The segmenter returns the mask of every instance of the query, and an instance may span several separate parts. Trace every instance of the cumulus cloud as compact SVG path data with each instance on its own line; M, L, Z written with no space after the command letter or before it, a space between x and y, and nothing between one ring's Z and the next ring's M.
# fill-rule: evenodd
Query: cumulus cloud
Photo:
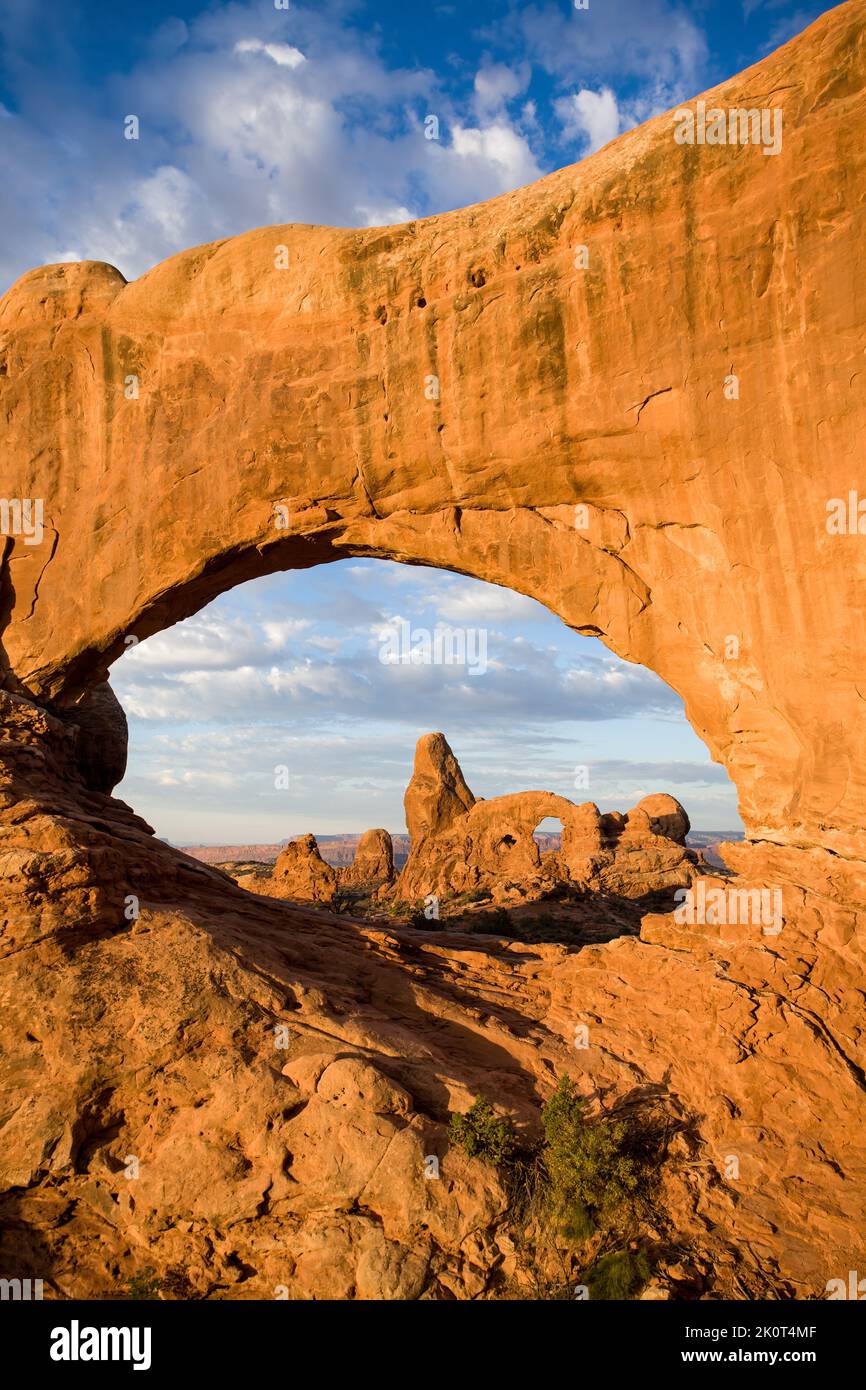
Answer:
M489 28L473 66L402 67L387 57L376 28L365 31L357 7L294 4L284 13L256 3L214 4L188 20L168 19L135 47L136 64L85 88L77 79L78 61L68 47L65 27L54 27L45 41L43 8L30 1L0 11L0 39L7 51L0 159L0 290L40 260L86 258L108 260L131 279L171 253L261 225L294 222L357 226L384 226L479 201L532 181L562 157L550 122L552 101L582 154L641 119L694 93L707 63L706 41L695 20L674 0L618 0L580 12L552 4L516 6ZM140 139L124 140L123 119L128 112L140 117ZM553 80L540 105L533 83L539 72ZM439 123L438 139L425 139L425 121L432 113Z
M488 62L477 71L474 81L474 103L477 110L483 114L498 111L509 102L524 93L529 82L531 70L528 64L524 63L514 67L499 63Z
M616 95L608 86L597 92L585 87L569 98L558 101L555 108L563 124L564 137L576 137L583 143L585 154L591 154L615 138L623 127Z
M684 88L684 95L693 94L694 84L699 82L707 63L708 47L705 34L687 8L667 0L609 0L603 5L592 5L584 12L550 3L522 5L513 9L487 31L490 37L509 46L554 76L572 82L579 78L630 80L670 83Z
M496 193L537 179L541 171L524 138L514 127L499 117L494 123L482 128L457 125L453 126L451 147L445 152L450 164L455 156L464 163L464 167L471 177L494 183Z
M480 585L472 581L453 583L438 590L433 586L425 599L430 607L435 609L440 619L458 623L492 623L510 619L527 618L538 612L539 605L533 599L510 590L491 585Z
M377 720L385 710L390 721L434 728L446 703L450 727L472 726L482 719L524 721L603 720L646 713L672 718L681 710L678 698L654 674L608 655L582 657L565 663L558 649L494 627L482 627L486 670L470 674L475 648L470 645L467 664L393 664L382 659L387 653L382 634L401 622L401 614L359 631L357 642L322 643L320 633L301 622L279 632L279 646L287 648L283 660L275 660L274 623L236 618L222 619L203 613L130 650L115 666L111 675L115 689L130 714L153 723L212 722L225 724L240 719L274 720L283 716L301 723L330 718ZM495 587L478 584L476 596L457 590L451 603L446 596L435 609L407 610L410 631L431 631L436 621L480 627L481 621L516 620L536 607L530 599L510 604Z

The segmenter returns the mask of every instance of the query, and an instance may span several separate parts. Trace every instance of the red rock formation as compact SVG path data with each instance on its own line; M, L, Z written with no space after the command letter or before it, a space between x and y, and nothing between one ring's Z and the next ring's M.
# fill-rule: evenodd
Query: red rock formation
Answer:
M692 879L695 859L684 847L690 821L675 798L662 794L645 798L626 816L601 816L593 802L579 805L551 792L529 791L478 801L470 793L456 759L442 733L424 735L417 744L414 773L405 796L407 823L413 836L410 855L395 887L395 896L410 900L484 890L497 898L549 888L560 882L635 898L664 889L687 886ZM542 857L532 833L544 818L559 818L563 825L561 853ZM455 796L454 787L462 788L462 796Z
M770 92L784 119L783 151L675 144L672 114L660 115L576 166L473 209L387 229L265 228L174 256L129 285L113 267L93 262L42 267L21 278L0 303L0 407L4 421L4 491L46 503L41 543L7 542L3 645L10 689L65 705L104 676L130 636L147 637L252 575L360 553L445 566L534 595L574 629L596 633L617 653L651 668L683 696L690 721L734 779L751 839L866 861L862 820L866 773L858 684L866 641L859 618L864 567L860 535L828 535L827 500L849 497L866 441L861 345L866 324L860 212L866 164L863 140L863 0L822 16L808 33L707 95L708 104L749 106L756 91ZM425 377L439 376L439 400L425 400ZM588 268L575 267L575 247L588 247ZM724 395L728 375L737 375L739 398ZM124 395L128 375L138 378L138 399Z
M449 829L453 823L475 804L475 798L466 784L458 763L442 733L434 732L421 737L416 745L413 773L404 797L404 806L407 829L412 840L419 841L428 835Z
M380 828L367 830L360 838L356 850L353 863L341 872L340 882L347 885L368 885L372 887L381 887L390 885L394 878L394 860L392 838L386 830Z
M298 901L331 902L337 885L337 872L321 858L315 837L308 833L288 843L275 863L272 876L273 891L275 895Z
M624 136L579 165L475 209L390 229L267 228L173 257L132 284L101 263L40 267L0 301L0 402L5 496L45 501L43 538L5 537L0 562L3 697L0 701L0 912L2 963L0 1234L3 1276L40 1277L63 1296L115 1296L147 1264L204 1295L400 1297L479 1297L510 1258L502 1190L487 1168L446 1149L445 1113L484 1093L531 1126L557 1072L571 1073L585 1097L611 1105L653 1093L683 1127L658 1191L658 1240L672 1233L706 1266L713 1295L822 1297L828 1279L865 1266L864 868L863 535L827 531L827 503L857 485L866 437L864 227L866 72L863 0L827 13L802 36L707 96L713 104L751 106L760 92L784 111L783 151L676 146L669 113ZM782 892L784 927L651 919L636 937L581 949L386 932L255 896L155 839L144 821L105 792L118 768L117 746L100 768L83 706L127 643L164 628L246 578L354 554L442 566L532 594L570 625L654 670L683 696L691 723L736 782L749 840L724 851L742 886ZM582 811L568 856L644 833L643 815L598 823ZM477 813L455 781L446 807L418 799L423 831L447 834L447 818ZM426 1181L423 1159L438 1154L445 1182ZM574 1049L576 1024L589 1025L589 1048ZM441 379L438 401L423 396L429 373ZM275 271L275 246L287 247L290 270ZM588 246L589 268L575 269L575 246ZM652 830L670 815L643 807Z

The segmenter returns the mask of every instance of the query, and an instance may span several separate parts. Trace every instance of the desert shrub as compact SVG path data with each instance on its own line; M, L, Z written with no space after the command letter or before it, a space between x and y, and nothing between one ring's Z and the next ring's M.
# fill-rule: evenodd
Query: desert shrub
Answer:
M365 916L373 909L374 905L368 886L341 886L336 887L330 902L331 908L337 915L350 914L360 916Z
M162 1282L157 1276L152 1266L146 1266L137 1273L129 1278L127 1282L127 1296L133 1300L156 1300L159 1296L162 1286Z
M501 907L497 907L469 921L476 933L506 936L513 935L512 919L508 911Z
M644 1252L624 1249L606 1254L599 1259L586 1276L586 1281L590 1300L624 1300L633 1297L646 1283L650 1276L649 1264Z
M406 923L408 927L418 930L437 931L444 930L443 924L438 918L426 916L425 911L423 907L418 907L413 910Z
M451 1114L448 1130L448 1137L450 1142L461 1147L469 1157L478 1157L496 1166L501 1166L513 1159L518 1149L517 1138L511 1121L497 1115L492 1106L479 1096L465 1114Z
M598 1224L627 1202L637 1187L638 1177L636 1164L628 1151L628 1132L623 1123L606 1119L584 1120L582 1102L572 1081L567 1077L560 1077L555 1093L541 1110L544 1135L543 1156L548 1184L548 1203L561 1233L568 1241L577 1243L585 1239Z
M490 900L491 895L489 891L481 888L475 888L456 895L452 901L455 906L462 906Z

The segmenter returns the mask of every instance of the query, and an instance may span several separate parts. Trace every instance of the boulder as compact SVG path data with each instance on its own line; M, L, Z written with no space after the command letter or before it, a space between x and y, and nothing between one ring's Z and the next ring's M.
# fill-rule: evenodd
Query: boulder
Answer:
M393 844L390 834L384 829L378 828L365 831L358 842L352 864L345 869L341 875L341 882L347 885L369 885L378 887L391 884L394 879L394 867Z
M337 885L337 874L334 868L322 860L314 834L308 833L288 843L275 862L272 879L275 895L299 901L331 902Z

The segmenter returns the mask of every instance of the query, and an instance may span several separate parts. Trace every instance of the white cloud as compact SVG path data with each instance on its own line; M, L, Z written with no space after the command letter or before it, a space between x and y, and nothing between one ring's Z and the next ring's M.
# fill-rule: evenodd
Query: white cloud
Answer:
M279 66L294 69L307 61L305 55L296 48L286 43L269 43L256 39L247 39L236 42L234 49L235 54L262 53Z
M541 172L525 138L510 124L501 118L484 128L453 125L451 151L469 166L485 166L499 186L495 191L503 191L533 181Z
M545 68L549 73L572 82L583 79L625 81L629 79L677 84L683 95L693 95L708 58L708 45L704 32L686 10L668 0L617 0L617 4L595 5L583 13L552 3L515 7L490 32L490 36L514 47L520 54Z
M569 98L558 101L556 105L557 113L563 122L563 132L566 137L576 137L582 141L585 154L591 154L617 137L623 127L617 99L610 87L604 87L597 92L585 87Z
M132 279L172 253L257 226L286 222L357 226L387 225L481 200L535 179L541 172L525 130L495 105L522 82L522 71L489 66L461 104L446 94L433 72L391 66L381 58L373 38L352 27L345 14L297 7L291 13L293 43L284 42L285 17L249 4L220 5L161 35L132 73L111 76L103 91L81 91L78 103L65 94L62 134L37 89L4 124L0 149L0 221L5 229L0 255L0 291L34 264L62 255L109 261ZM117 111L137 113L141 124L140 140L125 140ZM429 110L440 113L441 140L424 139L423 120Z
M364 226L373 227L389 226L414 220L418 215L403 205L385 204L374 207L359 203L357 210L361 222Z
M165 165L158 168L152 175L135 186L135 203L146 221L150 222L169 241L176 240L184 235L197 195L195 182L180 169L170 165Z
M483 115L497 111L509 101L519 96L526 90L531 74L531 70L528 64L522 64L516 69L500 63L488 63L477 72L474 81L475 107Z
M266 620L262 622L262 628L269 650L279 650L286 646L290 638L298 637L311 627L310 619Z
M464 585L451 585L432 592L426 597L426 601L435 611L437 619L458 623L489 623L525 619L530 617L538 611L538 606L533 599L510 590L493 586L473 583Z

